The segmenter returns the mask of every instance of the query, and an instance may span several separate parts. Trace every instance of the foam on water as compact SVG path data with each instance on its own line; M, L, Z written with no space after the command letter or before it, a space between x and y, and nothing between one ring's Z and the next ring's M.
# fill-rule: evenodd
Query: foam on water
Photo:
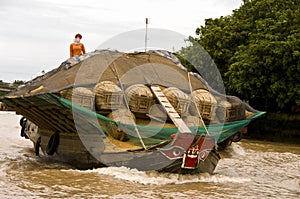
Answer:
M73 170L62 170L68 172L81 172L94 173L111 176L115 178L115 179L119 179L137 183L145 185L149 184L158 185L176 184L195 183L199 182L214 183L225 183L229 182L234 183L243 183L251 181L249 178L231 177L218 174L214 175L210 175L206 173L197 175L185 175L179 174L161 173L154 171L147 172L143 171L139 171L136 169L132 169L124 167L106 167L104 168L100 168L92 170L85 171Z
M246 153L243 147L238 144L234 143L231 145L232 153L233 156L245 157L246 155Z
M244 158L247 154L243 147L238 143L233 143L224 150L226 151L222 151L220 152L222 157L225 158L229 158L227 157L234 158Z

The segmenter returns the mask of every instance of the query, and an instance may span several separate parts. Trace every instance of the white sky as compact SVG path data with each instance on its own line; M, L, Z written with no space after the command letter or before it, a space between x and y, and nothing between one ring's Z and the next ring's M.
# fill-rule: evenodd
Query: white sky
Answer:
M93 51L102 43L119 34L129 31L145 28L145 17L149 18L149 28L158 28L174 31L186 36L195 36L195 32L196 28L204 24L204 20L208 18L215 18L231 14L233 10L240 7L242 0L109 0L105 1L95 0L72 0L68 1L62 0L0 0L0 45L1 49L0 58L0 79L9 82L16 80L29 80L35 77L37 73L43 69L47 71L57 67L64 61L69 58L69 46L77 32L83 35L81 42L85 45L87 52Z

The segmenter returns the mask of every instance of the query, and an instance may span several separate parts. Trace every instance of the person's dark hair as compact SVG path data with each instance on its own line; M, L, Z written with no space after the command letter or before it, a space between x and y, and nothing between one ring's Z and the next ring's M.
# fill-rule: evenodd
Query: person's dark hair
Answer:
M82 35L78 33L78 34L75 35L75 38L80 37L78 38L82 39Z

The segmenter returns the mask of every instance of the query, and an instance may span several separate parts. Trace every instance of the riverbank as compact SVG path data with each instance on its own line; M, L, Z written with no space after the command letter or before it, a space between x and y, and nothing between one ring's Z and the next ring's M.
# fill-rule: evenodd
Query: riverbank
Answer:
M264 140L269 141L281 142L285 142L299 144L300 142L300 114L296 114L274 113L267 113L267 114L251 122L248 127L248 133L244 137L248 139Z

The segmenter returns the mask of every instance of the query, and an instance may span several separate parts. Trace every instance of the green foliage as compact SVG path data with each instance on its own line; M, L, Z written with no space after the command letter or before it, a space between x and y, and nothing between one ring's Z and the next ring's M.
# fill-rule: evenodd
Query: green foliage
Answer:
M176 55L184 66L190 71L200 74L212 88L223 94L225 93L223 81L218 69L215 64L211 57L207 52L202 46L198 44L198 41L191 37L189 37L186 42L190 44L190 45L186 47L181 49L180 51L176 53Z
M23 80L16 80L13 82L13 86L17 86L22 85L25 83Z
M1 91L0 92L0 97L5 95L7 92Z
M236 95L248 100L259 99L263 99L265 110L273 112L278 111L285 112L289 112L299 108L300 102L300 19L300 0L244 0L244 4L238 9L233 11L233 15L212 19L206 19L205 26L196 29L196 34L200 37L195 39L211 56L220 70L226 87L227 93Z

